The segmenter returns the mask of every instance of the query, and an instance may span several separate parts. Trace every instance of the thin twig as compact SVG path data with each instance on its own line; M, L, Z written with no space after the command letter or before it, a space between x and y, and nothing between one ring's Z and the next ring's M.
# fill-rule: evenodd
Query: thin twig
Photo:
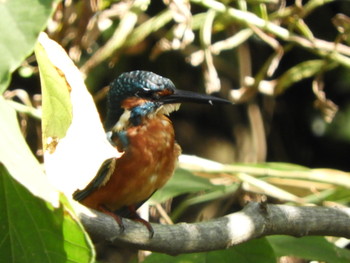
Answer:
M314 51L319 55L323 57L330 58L347 67L350 67L350 47L339 43L328 42L320 39L315 38L311 40L305 38L297 35L290 32L286 29L270 21L261 18L254 14L247 11L243 11L230 7L225 6L224 4L214 0L191 0L191 2L202 5L208 8L215 10L216 12L223 13L227 15L236 21L240 23L245 24L252 25L268 33L273 34L282 40L290 42L298 45L304 48Z

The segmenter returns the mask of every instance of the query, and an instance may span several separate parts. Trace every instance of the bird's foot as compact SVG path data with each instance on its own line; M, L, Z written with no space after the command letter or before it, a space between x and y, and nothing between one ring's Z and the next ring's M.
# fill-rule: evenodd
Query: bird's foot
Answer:
M135 207L131 206L127 207L130 212L130 216L129 214L128 218L134 221L140 222L142 224L148 229L150 236L148 237L153 238L154 234L154 230L150 223L139 216L136 211ZM120 228L120 233L123 233L125 230L125 226L123 222L122 217L115 213L111 211L106 207L102 205L101 205L98 207L101 212L102 212L113 217L118 224Z
M118 224L120 229L120 233L123 233L125 231L125 227L121 217L114 213L104 206L102 205L100 205L99 208L100 211L106 214L111 216L111 217L115 219L115 220Z
M131 220L139 222L145 226L148 230L150 235L150 239L153 238L154 234L154 230L150 223L146 220L145 220L138 215L134 206L129 206L128 209L130 211L130 215L129 217Z

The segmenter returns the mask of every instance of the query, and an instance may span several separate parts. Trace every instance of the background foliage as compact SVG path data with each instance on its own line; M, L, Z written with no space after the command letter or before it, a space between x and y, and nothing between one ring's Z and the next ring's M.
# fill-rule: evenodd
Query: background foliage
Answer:
M256 0L218 1L208 0L172 1L35 1L12 0L0 3L1 32L0 101L0 159L1 187L0 202L3 212L0 216L0 253L13 262L51 261L56 262L94 262L94 251L67 201L49 185L42 170L41 89L36 58L32 55L39 33L43 30L63 47L84 75L86 84L97 104L102 120L105 115L105 102L106 86L121 72L138 69L149 70L172 79L178 88L218 94L237 103L234 108L185 105L173 117L178 141L184 153L201 156L227 165L222 166L206 160L181 158L180 168L167 186L152 199L151 215L160 222L205 220L236 211L247 201L262 199L261 194L266 195L269 202L326 205L348 205L350 181L348 156L349 142L349 118L350 18L350 5L348 1L318 0L300 1ZM348 245L342 239L269 237L226 250L174 257L152 254L145 262L184 262L199 262L214 259L221 262L274 262L284 256L331 262L349 262L348 251L334 246L339 244ZM159 216L159 202L165 202L164 208L168 216ZM49 86L57 82L55 78L41 81ZM52 94L47 94L67 101L67 95ZM63 128L58 124L54 124L53 130Z

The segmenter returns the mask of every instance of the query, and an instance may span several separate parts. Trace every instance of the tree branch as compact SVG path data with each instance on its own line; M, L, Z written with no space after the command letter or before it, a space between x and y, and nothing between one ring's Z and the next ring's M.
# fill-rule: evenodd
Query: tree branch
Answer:
M299 237L309 235L336 236L350 238L350 208L314 207L301 207L282 205L273 205L262 203L250 202L242 211L235 213L216 219L205 222L195 223L181 223L174 225L169 225L151 224L155 232L154 237L150 240L148 230L144 225L127 219L123 220L125 226L125 230L122 234L118 225L110 216L94 211L79 207L78 215L87 231L95 242L107 241L121 248L121 246L154 251L174 255L182 253L201 252L227 248L262 236L282 234L295 236Z

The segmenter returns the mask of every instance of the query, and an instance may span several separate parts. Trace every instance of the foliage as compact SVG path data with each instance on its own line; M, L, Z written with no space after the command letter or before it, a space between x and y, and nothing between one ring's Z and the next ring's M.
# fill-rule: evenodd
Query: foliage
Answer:
M347 111L347 88L330 90L328 80L334 81L334 73L343 78L344 87L350 82L345 76L350 67L349 18L342 14L330 14L330 7L345 11L350 9L345 2L329 0L291 1L259 0L219 1L211 0L165 1L165 5L146 0L126 1L33 1L13 0L0 3L0 12L5 22L0 28L3 39L0 49L3 58L0 68L0 135L0 184L2 191L0 201L3 212L0 216L0 253L5 261L12 262L93 262L95 252L66 197L53 188L42 170L42 153L55 152L61 144L60 157L45 159L45 167L50 179L53 170L62 175L61 182L71 184L69 189L57 188L66 193L75 189L78 179L76 170L70 175L70 167L98 166L105 156L114 155L109 149L92 147L94 153L108 151L97 160L78 159L86 153L85 147L67 143L69 136L80 134L83 143L96 137L97 145L102 145L104 134L95 108L79 74L75 78L68 74L76 70L71 60L77 65L97 103L101 103L105 90L101 88L115 77L115 72L137 69L152 70L169 77L186 89L202 81L207 92L219 92L238 104L248 103L246 107L236 107L246 115L245 120L232 110L222 109L214 112L221 117L206 118L206 125L212 124L224 134L234 134L237 144L230 142L228 154L236 156L224 159L229 165L189 156L181 156L180 167L167 185L152 198L153 205L175 198L173 209L168 211L168 221L205 219L234 211L247 201L265 194L270 202L291 202L298 205L311 204L326 204L349 205L350 175L342 170L350 167L333 163L332 155L339 157L334 148L328 148L326 164L333 169L314 169L292 163L311 149L300 146L288 137L286 145L291 148L296 145L296 157L282 159L288 163L265 162L267 160L280 161L279 156L270 152L291 153L278 139L283 137L283 131L273 129L279 114L277 105L288 107L286 111L296 112L296 120L304 120L305 111L310 131L318 141L338 141L348 147ZM297 239L290 237L267 237L225 250L172 257L153 253L145 262L200 262L204 261L237 262L275 262L278 257L294 255L301 258L331 262L346 262L349 257L348 251L335 246L336 241L318 237L308 237ZM186 150L186 134L197 133L190 140L198 149L205 144L201 132L207 141L215 142L215 136L199 128L184 125L178 132ZM334 23L332 35L312 25L315 14L327 15L331 21L316 21L329 26ZM220 140L219 151L215 151L215 143L210 144L209 156L217 159L227 140L234 141L230 136ZM39 34L45 28L50 38L59 43L49 47L41 40L36 44ZM81 126L74 117L89 113L85 120L93 126ZM279 104L280 99L294 97L297 104ZM187 113L195 119L203 119L192 107ZM339 107L327 97L329 92L333 100L340 103L340 113L334 119ZM304 103L314 104L314 108L300 111ZM89 168L89 174L82 172L86 181L95 171ZM271 134L279 133L276 140L265 133L271 128ZM316 161L308 162L303 159L302 165L316 165ZM38 68L40 72L41 90L38 90ZM34 105L39 92L43 101ZM300 87L307 93L292 93ZM59 48L59 44L66 50L70 58ZM71 163L64 167L58 160ZM74 115L74 109L86 107ZM35 48L35 55L25 59ZM49 55L56 52L61 54L54 58ZM20 121L18 126L14 108ZM65 173L58 169L68 168ZM42 127L37 121L42 118ZM344 160L348 158L340 151ZM342 100L337 98L344 93Z

